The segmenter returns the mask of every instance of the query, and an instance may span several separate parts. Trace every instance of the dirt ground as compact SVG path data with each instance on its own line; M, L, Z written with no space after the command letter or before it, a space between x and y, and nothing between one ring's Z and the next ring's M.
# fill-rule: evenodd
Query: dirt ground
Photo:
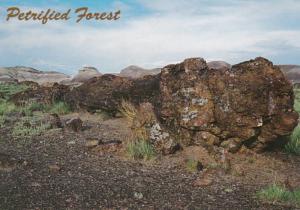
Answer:
M125 140L129 130L124 119L118 118L105 120L100 116L81 113L76 115L84 121L85 129L78 133L64 129L50 130L44 134L30 139L14 139L11 135L11 127L0 128L0 209L122 209L296 209L296 207L266 203L259 200L256 196L257 191L274 182L284 183L288 182L290 187L300 187L300 157L289 156L279 152L272 152L264 154L254 154L246 150L238 154L228 156L230 163L229 169L225 170L217 165L214 158L208 157L203 149L198 147L189 147L173 155L163 157L159 156L154 160L147 162L130 160L122 151L121 146L113 143ZM197 158L206 166L204 170L197 172L189 172L184 165L187 158ZM87 148L85 143L89 139L100 140L104 143L93 149ZM75 116L73 114L62 117L66 119Z

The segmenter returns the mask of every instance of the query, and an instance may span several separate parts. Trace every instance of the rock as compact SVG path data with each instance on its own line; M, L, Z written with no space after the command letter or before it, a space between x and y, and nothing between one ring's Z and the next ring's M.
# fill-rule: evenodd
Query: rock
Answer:
M198 143L202 141L206 142L208 138L202 138L201 132L208 132L219 138L220 142L225 141L232 138L239 139L240 143L246 145L250 148L264 149L274 141L280 141L280 137L290 134L297 123L298 115L293 109L293 91L292 86L286 79L280 70L269 61L263 58L258 58L232 66L231 68L224 67L217 69L210 69L204 60L199 58L185 60L184 62L179 64L166 66L162 70L160 81L160 95L161 103L157 109L162 120L167 127L171 130L177 130L177 134L186 133L181 137L188 136L188 139L181 139L182 142L191 142L196 139Z
M155 120L146 123L151 142L158 148L162 149L164 145L174 145L170 139L174 139L183 146L198 145L210 145L214 147L223 146L234 153L243 145L256 151L265 149L285 136L290 135L297 123L298 115L293 109L293 87L280 70L269 61L261 57L232 66L226 65L219 65L215 67L209 67L203 58L190 58L181 63L164 67L158 75L134 79L124 78L113 75L106 75L88 80L82 85L63 95L67 102L76 109L83 109L93 112L100 109L115 115L120 108L121 101L125 99L137 107L143 103L152 103ZM143 124L143 120L138 120L139 126Z
M241 139L237 138L230 138L226 140L221 143L221 147L222 147L228 150L229 152L234 153L238 152L242 145Z
M136 105L145 102L152 102L156 101L158 94L159 87L158 76L148 76L141 79L133 80L108 74L100 77L90 79L79 87L75 88L69 93L67 94L66 99L69 105L75 109L83 109L92 112L99 110L105 111L113 115L114 115L120 110L121 100L127 100Z
M194 186L204 187L207 186L212 185L213 181L213 179L210 175L205 173L203 176L197 178L194 182Z
M22 105L30 100L30 101L34 101L38 103L45 104L50 104L54 103L58 101L65 101L65 96L70 90L69 86L62 85L55 83L54 85L50 87L46 87L40 86L34 88L30 88L22 92L20 92L12 96L9 100L17 105Z
M55 114L47 114L44 116L42 121L44 121L44 122L49 124L50 125L50 129L62 128L63 126L60 118L57 114L53 113Z
M13 171L16 167L17 166L17 162L14 158L9 155L0 153L0 172L9 172Z
M205 148L201 146L190 146L183 149L182 154L183 157L188 160L193 160L198 161L204 166L202 167L208 168L212 165L216 165L217 163L212 154L208 152L209 151Z
M85 145L86 147L91 148L98 146L100 142L98 139L87 139Z
M81 119L79 118L74 118L67 120L65 124L67 128L73 130L71 131L77 132L81 131L83 128L83 123Z
M54 165L49 165L48 167L50 172L55 172L56 173L60 171L61 169L61 167L56 164L52 164Z
M173 154L177 151L181 149L180 144L171 138L168 138L167 140L163 142L163 145L161 149L163 155L166 155Z
M142 199L143 198L143 194L139 192L134 192L134 198L138 199Z
M122 148L122 142L117 140L111 140L113 141L102 142L98 143L100 144L98 145L92 149L92 151L97 153L104 154L109 154L117 152Z
M204 131L200 131L195 134L193 138L194 138L194 144L197 145L201 146L203 143L208 145L211 146L215 145L219 145L220 141L219 137L218 137L214 135L209 132Z

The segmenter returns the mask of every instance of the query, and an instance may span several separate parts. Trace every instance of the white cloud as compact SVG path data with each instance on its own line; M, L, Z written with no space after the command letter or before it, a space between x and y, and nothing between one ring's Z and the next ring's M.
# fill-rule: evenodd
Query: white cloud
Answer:
M136 19L124 20L120 23L114 23L108 27L103 27L102 23L97 23L93 25L81 24L67 24L60 22L43 25L38 23L0 22L0 58L7 59L6 63L21 62L16 64L26 64L35 67L56 68L72 74L84 64L95 66L102 72L117 72L122 68L128 65L134 64L146 67L153 67L162 66L175 61L180 61L187 57L203 57L208 60L218 59L234 63L257 56L271 57L280 54L283 46L291 50L300 48L300 30L294 29L273 29L269 27L270 22L266 22L284 11L290 14L300 11L300 3L296 1L270 1L254 3L243 1L239 5L229 0L227 5L212 5L205 7L196 0L188 1L175 0L171 2L154 0L150 2L145 0L141 2L153 11L153 15L141 16ZM116 2L125 8L126 6Z

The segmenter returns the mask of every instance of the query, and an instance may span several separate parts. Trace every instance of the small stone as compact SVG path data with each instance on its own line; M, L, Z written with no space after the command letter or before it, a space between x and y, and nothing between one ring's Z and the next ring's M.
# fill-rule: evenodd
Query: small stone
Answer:
M41 185L37 182L32 182L31 185L33 187L41 187Z
M224 191L228 193L234 192L233 191L233 189L229 188L226 188Z
M238 152L241 147L241 140L238 138L229 138L231 139L226 139L228 140L224 141L221 143L221 147L222 147L228 150L229 152L234 153Z
M74 141L70 141L66 143L69 145L73 145L77 143Z
M73 118L66 121L66 127L76 132L77 132L81 131L83 127L83 123L81 119L79 118Z
M97 139L88 139L86 142L85 146L88 148L92 148L97 146L97 144L98 146L100 141Z
M180 147L179 143L175 142L175 140L174 140L170 138L171 139L166 140L166 143L165 141L162 149L162 152L164 155L173 154L177 151L180 150L181 147Z
M134 192L134 197L137 199L142 199L143 198L143 194L139 192Z
M60 167L56 164L52 165L49 165L48 167L51 173L52 172L59 172L61 169L61 167Z
M195 186L202 186L200 187L204 186L208 186L212 184L213 183L213 179L212 178L208 176L203 176L205 177L200 177L195 180L194 185Z

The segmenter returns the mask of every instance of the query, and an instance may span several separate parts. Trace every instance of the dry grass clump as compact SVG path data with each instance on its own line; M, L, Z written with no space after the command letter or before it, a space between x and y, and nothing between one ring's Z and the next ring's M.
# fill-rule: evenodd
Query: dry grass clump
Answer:
M133 104L125 100L122 100L120 109L119 110L123 116L127 119L130 124L133 124L134 119L137 117L138 111Z
M153 120L153 115L151 111L147 110L147 105L141 105L138 110L132 103L127 101L123 100L119 109L122 114L126 119L131 128L132 134L129 138L126 139L126 151L129 156L134 159L140 159L149 160L155 156L155 150L153 146L149 140L149 129L150 125Z

